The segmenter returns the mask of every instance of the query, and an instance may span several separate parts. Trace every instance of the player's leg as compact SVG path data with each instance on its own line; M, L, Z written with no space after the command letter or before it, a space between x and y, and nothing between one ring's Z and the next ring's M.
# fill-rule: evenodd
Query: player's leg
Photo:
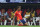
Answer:
M12 24L15 25L15 18L13 16L12 20Z
M24 26L29 24L25 22L26 21L22 19L20 24L24 25Z
M33 21L34 25L36 25L35 18L36 17L33 17Z
M8 21L9 24L11 21L11 16L9 16Z
M17 25L17 18L15 16L15 25Z
M23 20L24 21L23 25L24 23L24 26L28 26L28 23Z
M13 25L13 20L11 20L11 25Z
M23 26L23 20L19 20L18 22L17 20L17 25L19 26Z
M2 21L1 19L1 26L3 21L4 23L4 16L1 16Z
M11 25L13 25L13 17L11 15Z
M2 24L3 16L1 16L1 26Z
M0 14L0 20L2 26L2 19Z
M26 26L28 26L28 23L23 24Z
M3 17L5 17L4 21L4 25L6 25L7 21L7 17L5 16Z
M33 18L31 18L30 20L31 22L31 26L33 23Z
M28 22L29 26L30 24L30 18L27 18Z
M11 17L11 26L12 24L12 15Z
M15 25L15 22L14 24L15 21L13 21L12 24Z
M20 24L21 25L23 26L23 23L21 21Z
M2 18L1 20L1 26L2 24Z
M7 17L7 23L9 20L9 18L8 20L9 16L8 14Z
M21 26L23 26L23 24L24 23L20 22L16 25Z
M40 16L39 18L39 26L40 24Z
M4 22L4 25L6 25L7 21L6 19Z
M23 18L25 21L25 23L27 19L25 18Z
M23 18L25 21L23 22L28 22L25 20L27 20L27 18ZM23 24L26 25L28 25L28 23Z

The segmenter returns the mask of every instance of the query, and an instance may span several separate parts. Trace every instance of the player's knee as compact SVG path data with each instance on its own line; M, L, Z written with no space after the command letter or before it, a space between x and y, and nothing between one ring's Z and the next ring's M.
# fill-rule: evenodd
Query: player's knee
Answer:
M23 23L19 23L22 25L23 25Z

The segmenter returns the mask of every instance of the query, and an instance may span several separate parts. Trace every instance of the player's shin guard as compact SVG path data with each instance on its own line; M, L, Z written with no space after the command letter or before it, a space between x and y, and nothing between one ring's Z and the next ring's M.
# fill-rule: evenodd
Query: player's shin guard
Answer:
M39 24L40 26L40 22L39 20Z
M33 23L34 22L31 22L31 26Z
M35 21L34 24L35 25L36 25Z
M17 25L19 25L19 22L17 22Z
M36 25L35 18L36 17L33 17L33 21L34 25Z
M11 20L11 26L13 24L13 20Z
M35 26L36 24L35 19L33 22Z
M2 21L1 24L2 26Z
M4 22L4 25L6 25L7 21L6 19Z
M28 21L29 26L30 24L30 22Z

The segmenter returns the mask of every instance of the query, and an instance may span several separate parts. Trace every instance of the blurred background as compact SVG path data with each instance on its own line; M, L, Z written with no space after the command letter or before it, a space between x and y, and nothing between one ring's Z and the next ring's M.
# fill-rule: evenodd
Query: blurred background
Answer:
M40 1L40 0L0 0L0 25L13 25L12 22L13 24L13 19L11 19L11 15L13 14L10 13L16 11L16 7L19 6L23 6L21 8L22 12L22 16L25 21L28 22L29 25L40 25L40 3L39 5ZM17 24L17 18L15 18L15 22L14 22L16 26Z
M40 0L0 0L0 3L40 3Z

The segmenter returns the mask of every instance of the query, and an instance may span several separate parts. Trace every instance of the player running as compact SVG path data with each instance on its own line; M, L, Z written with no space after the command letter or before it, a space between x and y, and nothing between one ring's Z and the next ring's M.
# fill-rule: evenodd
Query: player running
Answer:
M22 13L21 8L21 6L18 6L17 8L17 12L16 10L14 18L15 20L15 17L17 17L17 21L19 24L17 25L23 26L24 25L28 25L23 19L21 13ZM13 21L14 21L14 20L13 20Z

